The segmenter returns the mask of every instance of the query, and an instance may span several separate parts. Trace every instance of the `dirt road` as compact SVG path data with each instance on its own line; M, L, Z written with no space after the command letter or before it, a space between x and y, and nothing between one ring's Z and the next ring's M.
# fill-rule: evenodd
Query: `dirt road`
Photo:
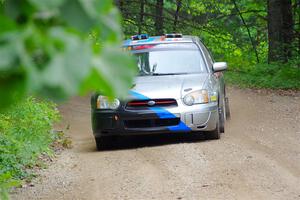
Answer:
M273 94L262 94L248 90L232 89L228 90L231 101L232 120L227 123L226 133L219 141L207 141L187 135L166 135L162 136L126 138L115 145L119 147L110 151L96 152L90 126L89 98L75 98L61 108L65 123L71 124L68 134L73 138L74 148L64 152L57 159L55 163L41 173L41 177L34 181L34 187L20 189L12 195L12 199L149 199L278 199L300 199L300 97L280 96Z

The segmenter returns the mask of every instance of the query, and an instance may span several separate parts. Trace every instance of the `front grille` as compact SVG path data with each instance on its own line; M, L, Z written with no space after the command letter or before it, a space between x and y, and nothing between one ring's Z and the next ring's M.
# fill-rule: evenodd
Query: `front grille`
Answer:
M178 106L177 101L174 99L151 99L149 100L134 100L127 103L126 108L127 109L142 109L150 107L167 107Z
M154 119L136 120L125 120L124 123L125 127L128 128L145 128L158 127L171 126L175 126L179 124L180 122L180 118L169 118L165 119Z

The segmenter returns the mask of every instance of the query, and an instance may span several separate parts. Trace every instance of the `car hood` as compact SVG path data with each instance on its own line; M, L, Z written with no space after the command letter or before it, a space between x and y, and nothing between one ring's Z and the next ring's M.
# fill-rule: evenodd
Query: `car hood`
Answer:
M132 98L138 99L147 98L153 99L168 98L180 99L181 98L188 93L192 91L204 88L205 85L210 76L209 74L187 74L185 75L177 75L155 76L140 76L135 79L133 87L131 90L131 94Z

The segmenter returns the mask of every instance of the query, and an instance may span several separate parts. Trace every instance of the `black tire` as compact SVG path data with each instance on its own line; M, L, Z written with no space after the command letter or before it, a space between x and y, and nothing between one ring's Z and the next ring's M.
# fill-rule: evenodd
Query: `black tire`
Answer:
M206 139L213 140L215 140L220 139L221 135L219 123L219 121L216 126L216 129L212 131L206 133Z
M220 132L223 133L225 132L225 128L226 114L226 108L225 103L226 105L225 99L223 99L222 106L223 107L219 108L219 120Z
M112 148L112 138L110 137L95 137L96 147L98 151L104 150Z
M231 117L230 108L229 104L229 100L227 96L225 99L225 108L226 120L229 120Z

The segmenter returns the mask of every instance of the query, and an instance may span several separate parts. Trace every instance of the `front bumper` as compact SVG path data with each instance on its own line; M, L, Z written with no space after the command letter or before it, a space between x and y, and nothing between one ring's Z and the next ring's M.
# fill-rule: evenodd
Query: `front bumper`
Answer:
M182 104L177 107L169 108L170 109L155 108L147 110L127 110L123 107L116 111L106 110L107 111L92 109L92 126L95 137L115 135L135 135L159 133L182 132L210 131L215 130L219 115L217 103L209 103L211 104L206 104L190 106L186 106Z

